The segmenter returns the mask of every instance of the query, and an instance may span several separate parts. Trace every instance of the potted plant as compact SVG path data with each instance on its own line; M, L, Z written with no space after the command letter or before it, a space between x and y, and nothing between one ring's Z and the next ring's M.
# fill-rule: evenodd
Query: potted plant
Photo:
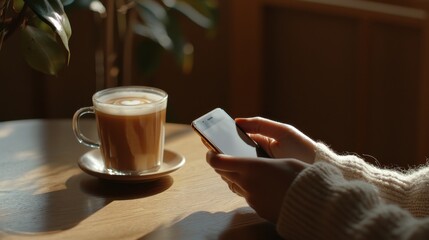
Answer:
M67 16L67 9L77 7L88 9L99 15L103 20L103 26L106 31L105 37L117 39L122 47L118 49L103 48L106 60L111 51L115 51L116 61L112 64L106 61L105 65L110 68L114 65L120 64L131 57L124 47L130 45L133 33L144 37L149 40L153 47L151 51L145 51L149 58L155 59L155 55L165 50L172 52L184 69L189 69L192 47L184 36L176 19L178 13L186 17L199 26L210 30L214 28L216 21L216 0L107 0L103 1L97 0L0 0L0 51L11 34L19 33L21 37L23 55L28 65L37 70L46 74L55 75L68 64L71 54L69 43L72 32L72 27ZM154 66L152 61L150 65Z

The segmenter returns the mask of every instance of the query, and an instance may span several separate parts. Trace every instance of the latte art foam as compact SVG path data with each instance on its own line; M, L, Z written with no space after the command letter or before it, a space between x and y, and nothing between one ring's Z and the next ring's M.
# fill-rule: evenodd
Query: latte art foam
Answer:
M122 92L116 92L104 95L98 98L94 105L97 111L100 111L108 114L117 115L129 115L127 116L135 115L148 114L159 111L166 108L167 104L167 101L165 101L164 96L161 96L155 93L141 92L124 91Z
M148 99L137 97L124 97L120 98L110 99L111 100L106 102L106 103L115 105L130 106L135 106L147 104L153 102Z

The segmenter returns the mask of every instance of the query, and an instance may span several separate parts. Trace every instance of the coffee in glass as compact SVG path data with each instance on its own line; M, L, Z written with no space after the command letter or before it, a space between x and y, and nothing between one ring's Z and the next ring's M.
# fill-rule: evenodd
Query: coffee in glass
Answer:
M111 173L132 174L136 174L155 171L161 166L163 157L165 124L167 101L168 95L162 90L150 87L136 86L131 86L127 87L119 87L107 89L97 92L93 97L93 106L80 109L76 112L73 121L73 126L76 137L81 143L91 147L99 147L104 160L105 166ZM97 126L100 143L95 143L91 140L85 137L79 130L79 120L81 116L88 113L94 113L96 117Z

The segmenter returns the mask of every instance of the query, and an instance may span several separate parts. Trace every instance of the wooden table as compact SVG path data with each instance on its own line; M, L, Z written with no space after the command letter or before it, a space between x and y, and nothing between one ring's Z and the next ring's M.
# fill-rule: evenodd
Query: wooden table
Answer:
M0 239L181 239L276 239L275 227L259 218L243 199L230 192L227 186L205 161L206 149L198 137L189 126L178 124L167 124L166 139L166 149L182 154L186 159L186 164L180 169L154 182L127 184L101 180L84 173L77 165L77 160L90 149L78 143L75 139L71 129L71 121L67 119L61 120L25 120L5 122L0 123ZM90 136L96 136L95 123L89 120L82 123L85 132Z

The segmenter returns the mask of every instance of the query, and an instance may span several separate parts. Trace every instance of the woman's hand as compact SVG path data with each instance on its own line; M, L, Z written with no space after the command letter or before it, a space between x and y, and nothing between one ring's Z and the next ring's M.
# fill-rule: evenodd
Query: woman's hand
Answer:
M228 184L232 191L245 198L249 205L262 217L273 223L277 222L278 217L284 196L290 185L299 173L309 165L305 163L294 159L279 159L257 158L246 158L234 157L209 151L206 157L207 161Z
M262 217L274 223L277 221L278 216L284 196L290 185L298 174L309 165L306 163L313 163L315 155L315 142L304 134L292 126L259 117L253 118L240 118L236 119L236 123L256 141L272 158L249 158L228 156L209 151L206 157L208 162L227 183L232 191L245 198L250 206Z
M281 123L259 117L252 118L237 118L235 121L242 129L250 135L252 139L258 143L272 158L293 158L309 163L313 163L315 156L315 142L310 138L291 125Z

